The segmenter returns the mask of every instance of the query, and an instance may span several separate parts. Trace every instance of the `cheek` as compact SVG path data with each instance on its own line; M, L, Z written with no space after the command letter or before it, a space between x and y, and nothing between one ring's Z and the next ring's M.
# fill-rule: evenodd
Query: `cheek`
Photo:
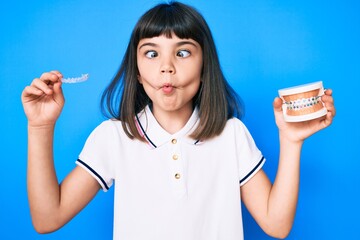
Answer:
M193 64L191 70L194 74L194 76L198 77L200 80L201 76L203 67L203 64L202 59L200 59L195 63Z
M199 83L201 82L201 78L202 68L200 68L196 66L192 66L192 67L187 69L187 72L190 73L190 78L193 79L191 80Z
M140 56L140 59L138 55L137 60L137 67L139 75L141 76L148 71L147 66L149 64L145 64L143 59Z
M145 64L140 62L139 64L138 62L138 69L139 81L142 78L144 80L148 79L154 74L155 68L154 66L149 64Z

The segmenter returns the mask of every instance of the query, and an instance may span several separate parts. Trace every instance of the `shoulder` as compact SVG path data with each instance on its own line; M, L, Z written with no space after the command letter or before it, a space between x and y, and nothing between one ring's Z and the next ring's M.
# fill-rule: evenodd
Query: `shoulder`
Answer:
M93 130L91 134L94 135L102 136L107 137L105 136L110 136L122 129L122 126L121 121L114 119L109 119L102 122Z
M121 127L121 121L116 119L108 119L106 120L105 120L98 125L98 127L107 128L114 128L118 126L119 124Z
M244 123L239 119L235 117L234 117L226 121L227 122L225 128L222 134L223 136L223 133L226 137L230 137L230 136L234 137L236 141L242 142L247 140L248 141L253 141L252 136L250 132Z
M86 146L90 146L90 148L99 149L110 149L112 148L120 142L123 141L125 133L123 132L121 121L110 119L111 120L106 120L102 122L92 130L86 141Z
M107 119L109 120L105 120L100 123L95 129L96 130L105 130L112 129L116 128L117 125L121 125L121 122L119 120L115 119Z
M227 124L236 125L245 126L243 122L238 118L234 117L231 118L227 120Z
M243 122L239 119L235 117L228 119L226 123L225 128L231 128L237 132L246 132L248 131L247 128Z

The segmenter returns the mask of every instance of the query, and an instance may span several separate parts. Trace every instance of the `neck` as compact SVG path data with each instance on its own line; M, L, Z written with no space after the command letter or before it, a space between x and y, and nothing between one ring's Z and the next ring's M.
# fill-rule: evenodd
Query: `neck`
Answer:
M168 133L173 134L179 131L185 126L192 114L193 109L191 108L185 108L180 110L174 111L164 111L157 109L153 109L153 114L156 119L163 129L167 131Z

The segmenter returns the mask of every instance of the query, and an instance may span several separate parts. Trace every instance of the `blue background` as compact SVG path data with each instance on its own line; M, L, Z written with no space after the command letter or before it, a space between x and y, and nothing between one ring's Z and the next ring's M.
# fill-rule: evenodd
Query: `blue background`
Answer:
M360 147L358 93L360 82L360 2L355 0L331 1L276 1L272 0L222 1L204 1L186 0L203 14L212 29L225 75L243 99L246 107L246 115L243 119L266 158L265 169L271 179L275 177L278 155L278 138L272 110L272 102L278 89L321 80L326 87L334 90L337 112L333 125L309 138L304 144L301 163L301 181L298 208L293 229L288 239L360 239L358 226L359 206L359 166L358 152ZM106 194L102 192L84 210L62 229L49 235L39 235L32 228L26 189L27 125L20 99L22 89L44 71L59 69L66 77L75 77L88 72L91 78L84 83L63 86L66 99L66 104L56 127L55 140L55 162L60 182L74 166L74 162L91 130L104 119L99 110L99 101L102 91L118 69L133 27L141 14L158 2L149 0L133 1L98 1L82 0L62 1L48 0L28 1L15 0L3 2L0 11L0 137L1 159L0 176L2 185L0 193L0 239L85 239L112 239L113 190ZM246 239L269 239L256 224L245 210L244 223Z

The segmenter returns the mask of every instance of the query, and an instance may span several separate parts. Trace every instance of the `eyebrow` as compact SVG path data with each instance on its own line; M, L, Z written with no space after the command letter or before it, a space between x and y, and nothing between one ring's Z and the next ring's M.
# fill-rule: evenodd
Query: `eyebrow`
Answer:
M181 42L177 42L175 45L178 47L189 44L195 46L193 47L197 47L197 45L191 41L179 41ZM141 48L147 46L156 47L160 46L158 44L150 42L147 42L145 43L139 46L141 47L137 48L140 50Z

